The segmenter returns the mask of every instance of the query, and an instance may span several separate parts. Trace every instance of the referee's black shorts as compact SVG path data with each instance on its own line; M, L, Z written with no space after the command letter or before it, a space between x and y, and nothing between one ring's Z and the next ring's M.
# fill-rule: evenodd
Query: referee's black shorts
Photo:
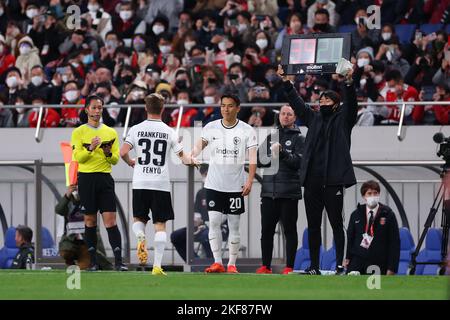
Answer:
M169 220L174 220L174 214L170 192L157 190L141 189L133 189L133 215L135 218L139 218L147 222L150 220L149 213L150 210L152 214L153 223L163 223Z
M80 196L81 208L81 212L85 214L97 214L98 210L100 213L107 212L116 212L116 206L114 182L113 177L108 173L78 173L78 191Z

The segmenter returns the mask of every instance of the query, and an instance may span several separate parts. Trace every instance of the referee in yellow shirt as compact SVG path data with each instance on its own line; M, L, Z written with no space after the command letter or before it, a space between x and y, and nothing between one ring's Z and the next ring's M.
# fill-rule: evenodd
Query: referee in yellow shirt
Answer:
M88 118L87 124L82 125L73 131L71 141L74 160L79 162L78 177L78 187L81 204L81 211L84 215L85 229L85 237L91 261L89 271L95 271L99 269L96 259L97 236L96 231L98 210L102 215L103 221L108 233L109 241L115 257L115 269L119 271L128 271L127 267L122 263L122 244L121 235L116 222L116 207L114 181L111 175L112 165L117 165L119 158L119 144L117 132L113 129L100 122L104 104L103 98L92 94L86 99L85 108Z

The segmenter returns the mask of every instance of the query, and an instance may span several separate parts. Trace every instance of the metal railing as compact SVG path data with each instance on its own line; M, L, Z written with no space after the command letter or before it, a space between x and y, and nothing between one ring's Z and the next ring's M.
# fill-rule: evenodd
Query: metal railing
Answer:
M406 106L412 105L415 106L438 105L446 105L450 106L450 101L401 101L399 102L358 102L358 106L374 106L378 107L389 106L396 106L401 105L400 116L397 133L397 139L402 142L406 135L403 129L405 116ZM29 108L39 108L38 119L35 134L35 139L37 143L41 142L40 134L42 118L45 108L54 108L58 109L65 108L84 108L84 105L59 105L50 104L41 106L31 105L23 105L20 107ZM123 136L122 138L125 139L128 129L132 108L145 108L145 105L141 104L132 105L128 104L116 104L112 105L106 105L105 108L127 108L127 111L124 125ZM218 104L187 104L183 105L169 104L165 108L180 108L180 111L178 115L177 128L179 129L184 108L193 107L214 107L216 108L221 106ZM288 102L284 103L242 103L240 107L252 107L256 106L267 107L280 107L287 104ZM14 109L18 106L12 105L0 106L5 109ZM312 106L318 105L318 103L305 103Z

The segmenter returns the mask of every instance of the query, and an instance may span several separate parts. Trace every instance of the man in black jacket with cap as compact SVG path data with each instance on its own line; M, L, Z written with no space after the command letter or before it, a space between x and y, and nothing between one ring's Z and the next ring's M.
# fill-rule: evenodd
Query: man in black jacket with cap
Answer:
M369 266L375 265L379 267L381 274L393 275L397 273L400 255L400 236L397 221L394 213L391 208L379 202L380 186L376 181L367 181L361 187L361 194L367 204L359 205L351 215L347 231L347 246L346 259L344 263L347 267L347 273L356 271L362 274L367 274Z
M293 271L294 262L298 243L297 227L298 209L298 200L301 199L300 168L302 154L304 143L304 138L295 124L296 118L294 111L289 105L281 106L279 118L280 125L274 135L269 135L259 149L258 154L258 167L269 168L264 170L261 194L261 224L262 228L261 244L263 265L255 272L260 273L272 273L271 266L274 233L277 223L281 220L286 240L286 266L282 273L287 274Z
M301 165L300 183L304 188L304 197L308 228L311 264L305 273L312 275L320 274L319 268L321 239L321 232L322 212L325 207L331 225L336 246L336 274L344 274L344 269L342 265L345 245L345 235L343 227L343 195L344 189L356 184L356 180L350 155L351 131L357 120L357 99L352 77L353 69L348 72L342 89L344 96L342 106L340 97L336 92L329 90L322 92L319 98L320 111L315 111L304 103L293 85L294 76L285 76L280 65L277 73L283 78L283 84L290 104L299 118L308 128Z

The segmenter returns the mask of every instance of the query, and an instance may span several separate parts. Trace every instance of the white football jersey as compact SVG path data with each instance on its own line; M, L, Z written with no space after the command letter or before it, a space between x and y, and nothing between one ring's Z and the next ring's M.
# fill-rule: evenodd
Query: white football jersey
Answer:
M241 192L245 183L246 175L244 168L247 149L258 147L255 129L248 124L239 120L233 127L225 127L221 119L209 123L202 129L202 139L208 143L204 151L209 153L209 168L205 183L205 188L223 192Z
M146 189L164 191L171 191L170 182L169 167L168 163L170 149L177 154L182 151L182 146L178 141L178 137L174 130L159 120L146 120L132 127L129 131L125 141L136 151L136 158L132 183L133 189Z

